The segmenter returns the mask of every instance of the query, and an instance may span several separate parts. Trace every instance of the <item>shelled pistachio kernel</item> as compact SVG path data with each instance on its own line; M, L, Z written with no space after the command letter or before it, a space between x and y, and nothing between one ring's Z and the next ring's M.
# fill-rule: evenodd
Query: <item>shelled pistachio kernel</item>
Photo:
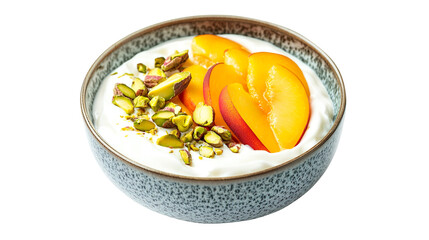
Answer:
M226 141L230 141L232 137L231 132L225 128L221 126L214 126L211 128L211 132L212 131L218 134L222 139L222 140Z
M227 144L228 148L232 151L230 152L237 153L239 152L241 148L241 144L237 143L233 141L232 141Z
M137 96L147 96L148 90L143 81L140 79L136 77L133 80L131 87L134 91L136 95Z
M142 96L136 96L138 97L134 98L133 103L135 108L143 108L148 107L148 104L150 100L149 99L149 98Z
M161 68L165 61L165 58L163 57L157 57L156 59L155 57L154 64L155 68Z
M167 77L163 70L160 70L162 69L156 67L156 68L149 70L149 71L145 77L144 82L144 83L148 88L152 88L159 84L160 83L166 80Z
M182 110L181 106L178 105L170 101L171 102L166 103L165 108L169 108L173 109L174 112L177 116L181 111Z
M127 97L123 96L114 96L112 99L112 103L117 106L124 110L128 115L130 115L134 113L134 106L131 99Z
M171 71L179 69L187 60L189 58L188 51L189 50L187 50L180 52L176 52L176 53L168 57L167 58L163 64L161 68L165 71Z
M191 73L187 71L182 71L184 72L177 72L170 76L163 82L152 88L148 93L149 98L156 96L161 96L167 101L178 95L187 88L192 78Z
M181 138L180 136L180 140L185 143L190 142L193 140L193 129L190 130L192 131L190 131L182 136Z
M215 148L214 151L216 154L217 155L221 155L223 152L223 150L219 148Z
M196 107L193 113L193 119L196 124L207 127L212 126L214 122L214 111L212 107L208 105L205 105L203 102L199 102Z
M209 158L213 158L215 155L215 153L212 147L206 146L200 146L199 149L199 154L204 157Z
M146 65L142 64L143 63L138 63L137 66L137 70L142 73L146 73L147 72L147 68Z
M190 143L190 145L189 145L191 150L195 151L199 151L199 148L197 146L197 142L194 140L193 139Z
M192 117L189 115L180 115L172 118L172 123L176 125L179 131L184 132L188 130L193 124Z
M133 89L122 83L116 83L113 92L114 92L114 96L123 96L127 97L131 99L133 99L137 96L136 95Z
M136 119L134 122L134 128L141 131L149 131L157 127L155 125L153 122L146 119Z
M184 143L180 141L180 139L176 137L177 136L170 134L166 134L168 135L164 135L158 138L156 143L161 146L165 147L174 148L182 148L184 147Z
M179 150L179 153L181 157L185 164L190 165L192 161L192 156L188 150Z
M193 137L195 140L199 140L203 138L203 136L207 133L207 129L205 128L200 126L196 126L194 129L193 133Z
M221 137L219 135L212 131L208 131L204 136L204 141L209 144L215 147L219 147L223 146L223 142Z
M172 122L171 118L172 119L175 116L174 113L173 113L169 111L159 111L152 115L152 120L157 126L167 128L171 128L175 126Z
M149 102L149 104L153 111L157 112L159 110L165 106L165 99L162 97L158 96L154 96Z
M170 134L174 135L178 138L180 139L181 135L181 132L179 130L175 129L171 131Z

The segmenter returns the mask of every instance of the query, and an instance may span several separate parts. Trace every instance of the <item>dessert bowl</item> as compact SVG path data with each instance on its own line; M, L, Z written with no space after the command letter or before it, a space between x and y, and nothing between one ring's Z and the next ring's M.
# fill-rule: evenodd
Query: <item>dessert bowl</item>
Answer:
M127 36L114 44L99 57L88 71L82 86L80 98L81 109L90 146L98 163L112 182L127 195L144 206L159 213L186 221L206 223L218 223L242 221L257 218L279 210L289 205L303 195L320 179L332 160L340 138L346 103L345 87L339 71L333 62L322 50L300 35L286 28L258 20L232 16L193 16L160 23L140 30ZM173 174L154 169L127 157L109 145L100 135L94 126L93 108L94 98L103 79L119 66L140 52L172 39L201 34L234 34L246 36L266 41L284 50L303 62L315 71L325 87L333 104L333 124L327 134L316 144L304 153L285 163L263 170L243 175L227 177L192 177Z

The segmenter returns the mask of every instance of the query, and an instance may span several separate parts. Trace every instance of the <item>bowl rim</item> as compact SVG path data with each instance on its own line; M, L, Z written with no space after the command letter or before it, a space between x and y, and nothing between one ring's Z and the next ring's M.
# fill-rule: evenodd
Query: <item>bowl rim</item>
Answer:
M331 58L320 48L306 38L292 30L282 26L256 19L246 17L226 15L197 15L173 19L151 25L136 31L124 37L112 45L99 56L89 69L85 77L81 88L80 99L80 105L82 114L87 127L92 136L108 151L116 157L124 162L142 170L165 177L176 179L208 182L212 181L216 182L230 180L235 180L254 177L273 172L288 165L295 163L316 151L321 146L334 134L342 121L345 112L346 104L346 95L345 86L341 74L339 70ZM326 135L318 142L309 149L301 154L281 164L269 168L254 172L239 175L224 177L203 177L189 176L171 173L152 168L131 159L127 157L112 147L98 134L89 118L85 99L87 87L90 79L94 72L98 68L99 64L113 52L124 44L137 37L148 33L159 28L163 28L168 26L199 21L210 21L239 22L253 24L270 28L279 32L284 32L305 43L325 61L332 70L335 79L337 79L341 94L341 104L336 119Z

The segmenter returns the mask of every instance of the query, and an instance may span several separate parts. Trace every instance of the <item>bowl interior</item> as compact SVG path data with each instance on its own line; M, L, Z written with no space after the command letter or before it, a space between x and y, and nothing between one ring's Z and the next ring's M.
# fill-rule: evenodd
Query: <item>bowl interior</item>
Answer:
M177 38L202 34L235 34L242 35L262 40L270 43L280 48L294 56L312 68L321 79L333 103L334 112L333 119L334 123L328 135L332 134L342 117L345 107L345 92L343 82L340 74L334 63L323 51L303 37L296 33L288 29L268 23L250 19L237 17L213 16L201 16L173 20L155 25L136 32L122 39L107 50L98 58L89 71L82 86L81 101L83 114L91 131L96 134L94 127L92 112L93 104L96 93L103 79L115 69L138 53L151 48L163 42Z

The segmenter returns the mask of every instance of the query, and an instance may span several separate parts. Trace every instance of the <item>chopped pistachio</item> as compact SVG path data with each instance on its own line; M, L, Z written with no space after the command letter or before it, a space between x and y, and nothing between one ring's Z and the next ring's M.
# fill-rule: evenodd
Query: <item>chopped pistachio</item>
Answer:
M112 103L117 106L121 108L129 115L133 114L134 112L134 107L132 102L130 98L123 96L114 96L112 99Z
M222 140L226 141L230 141L232 136L231 137L231 132L225 128L221 126L214 126L211 128L211 132L212 131L218 134L222 139Z
M145 85L143 81L140 79L136 77L135 79L134 77L131 87L134 91L137 97L138 96L147 96L148 90Z
M204 157L209 158L213 158L215 155L215 153L212 147L205 146L201 146L199 149L199 154Z
M213 125L214 121L214 111L212 107L208 105L206 105L202 102L199 102L196 107L193 113L193 120L199 125L208 127Z
M156 125L162 127L167 128L171 128L175 126L172 122L172 118L175 116L174 113L173 113L169 111L159 111L152 115L152 121L156 123Z
M179 150L180 155L185 164L190 165L192 160L192 156L188 150Z
M206 134L207 130L206 128L200 126L196 126L194 129L193 133L193 137L195 140L199 140L202 139L205 134Z
M149 71L145 77L144 82L144 83L147 87L152 88L156 86L160 83L166 80L166 75L163 70L162 70L159 68L154 68Z
M241 148L241 144L238 143L234 141L232 141L227 144L227 145L230 150L234 153L238 153L239 152Z
M116 83L114 89L114 95L117 96L124 96L133 99L137 96L136 95L133 89L122 83Z
M155 68L161 68L161 67L164 63L165 62L165 58L163 57L157 57L159 58L155 58L154 64Z
M221 155L223 152L223 150L219 148L215 148L214 150L216 154L217 155Z
M179 72L170 76L168 79L152 88L147 95L151 98L155 96L161 96L167 101L176 96L180 94L188 85L191 80L191 73L189 72Z
M168 135L164 135L157 139L157 144L164 147L176 148L180 148L184 147L184 143L180 141L180 139L176 137L177 136L170 134L166 134Z
M192 118L191 116L187 115L181 115L179 116L173 117L172 119L173 125L174 123L177 127L179 131L184 132L188 130L193 125Z
M193 140L193 130L190 131L182 136L180 139L181 141L185 143L190 142Z
M174 113L177 115L179 114L182 109L180 108L182 107L172 102L168 102L165 106L165 108L170 108L174 109Z
M157 111L165 106L165 99L163 97L159 96L154 96L149 102L149 104L152 109L152 110L156 112Z
M223 144L222 139L219 135L212 131L208 131L204 136L204 141L211 145L215 147L221 147Z
M139 108L143 108L147 107L149 102L149 98L142 96L137 96L133 101L134 107Z
M189 58L188 51L189 50L186 50L181 52L173 54L166 59L161 68L165 71L171 71L179 69L187 60Z
M180 139L181 135L181 132L179 130L175 129L171 131L170 134L174 135L178 138Z
M146 65L142 64L143 63L138 63L137 66L137 70L142 73L146 73L147 72L147 68Z
M134 122L134 128L141 131L149 131L155 128L156 128L155 124L151 121L144 119L136 119Z

